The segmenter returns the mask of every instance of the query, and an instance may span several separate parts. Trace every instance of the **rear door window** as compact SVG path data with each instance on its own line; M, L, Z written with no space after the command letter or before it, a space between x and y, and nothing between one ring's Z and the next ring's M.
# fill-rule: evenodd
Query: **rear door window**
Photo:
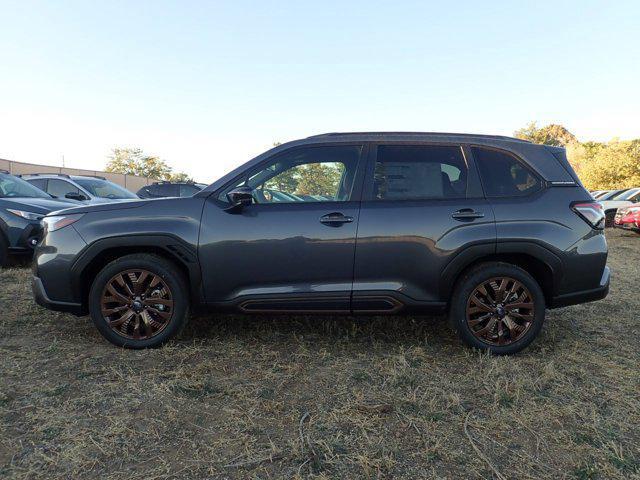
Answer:
M30 179L27 181L41 190L46 191L47 185L47 180L45 179Z
M374 200L409 200L432 199L465 198L467 191L467 166L461 148L456 146L416 145L379 145L377 151L376 161L374 167L373 190L372 196Z
M472 147L473 158L478 166L485 194L490 197L506 197L527 195L540 189L542 185L540 179L528 168L514 156L504 151L481 147Z
M79 189L71 183L64 180L54 179L49 179L48 181L47 192L52 195L58 198L65 198L65 195L70 194L77 194L81 193Z

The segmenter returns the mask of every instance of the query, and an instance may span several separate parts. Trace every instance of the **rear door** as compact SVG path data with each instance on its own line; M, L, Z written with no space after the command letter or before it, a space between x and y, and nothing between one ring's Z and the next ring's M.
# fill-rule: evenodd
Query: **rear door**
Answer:
M407 306L443 306L451 286L446 275L448 265L471 245L476 252L493 253L495 246L495 228L493 212L482 192L477 172L467 151L459 145L388 143L371 144L360 215L356 248L352 305L353 311L392 311Z

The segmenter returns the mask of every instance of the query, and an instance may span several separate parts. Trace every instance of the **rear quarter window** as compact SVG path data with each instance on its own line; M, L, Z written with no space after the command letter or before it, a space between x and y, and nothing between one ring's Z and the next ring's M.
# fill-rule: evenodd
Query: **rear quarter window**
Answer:
M525 165L513 155L507 152L490 148L478 147L471 147L472 153L479 170L483 187L486 195L492 197L508 197L528 195L542 188L541 180Z

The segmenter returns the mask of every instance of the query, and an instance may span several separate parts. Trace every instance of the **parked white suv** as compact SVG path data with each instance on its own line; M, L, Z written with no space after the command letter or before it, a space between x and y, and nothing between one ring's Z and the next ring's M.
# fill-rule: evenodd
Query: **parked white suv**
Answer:
M622 191L606 200L597 200L602 206L606 216L606 227L613 227L617 208L625 207L637 202L640 202L640 188L633 188Z
M138 196L122 187L102 177L66 175L67 174L26 174L20 176L26 181L56 198L67 199L83 204L96 204L139 199Z

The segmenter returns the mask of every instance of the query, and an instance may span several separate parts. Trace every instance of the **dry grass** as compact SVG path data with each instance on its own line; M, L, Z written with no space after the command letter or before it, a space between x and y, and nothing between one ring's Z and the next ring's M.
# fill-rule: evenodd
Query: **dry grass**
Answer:
M463 348L438 318L200 318L193 321L178 341L162 349L149 351L121 351L101 339L88 320L46 311L31 302L27 268L0 271L0 478L271 478L294 477L340 478L373 477L422 478L640 478L640 359L638 340L640 237L627 233L610 232L612 291L605 301L550 312L541 336L526 352L512 358L494 358Z

